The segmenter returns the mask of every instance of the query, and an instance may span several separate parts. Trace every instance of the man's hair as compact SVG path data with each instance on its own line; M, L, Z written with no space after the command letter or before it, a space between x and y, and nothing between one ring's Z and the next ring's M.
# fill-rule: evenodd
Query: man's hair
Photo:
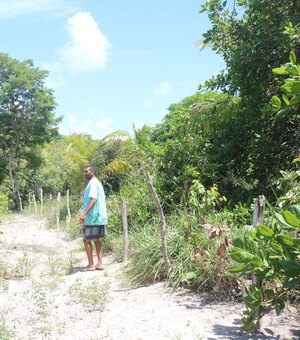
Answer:
M97 170L95 166L87 166L84 168L89 168L91 172L92 172L96 175L97 174Z

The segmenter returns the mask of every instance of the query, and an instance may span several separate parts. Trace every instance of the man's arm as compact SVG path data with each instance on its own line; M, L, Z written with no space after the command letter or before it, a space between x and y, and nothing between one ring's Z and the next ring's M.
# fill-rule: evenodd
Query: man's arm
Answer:
M82 215L80 217L80 223L83 223L87 216L87 215L89 212L94 206L97 200L96 198L92 198L89 203L86 209Z

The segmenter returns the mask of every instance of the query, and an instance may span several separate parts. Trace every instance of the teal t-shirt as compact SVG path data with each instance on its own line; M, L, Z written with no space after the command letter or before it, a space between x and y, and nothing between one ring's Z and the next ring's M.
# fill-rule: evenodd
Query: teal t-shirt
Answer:
M88 183L84 193L83 212L84 212L92 198L96 198L97 199L95 204L88 214L84 222L84 225L105 225L108 223L107 212L106 208L105 195L102 184L100 182L95 176Z

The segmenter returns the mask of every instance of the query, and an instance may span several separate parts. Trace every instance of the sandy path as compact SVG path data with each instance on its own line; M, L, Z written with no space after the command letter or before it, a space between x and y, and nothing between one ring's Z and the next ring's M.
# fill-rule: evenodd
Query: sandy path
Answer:
M11 219L0 225L0 229L5 233L0 236L0 277L6 273L8 280L0 280L0 339L38 339L70 339L74 340L115 339L135 340L140 339L292 339L300 339L299 315L294 310L286 311L284 315L279 317L268 317L264 322L266 327L272 331L269 336L248 336L240 331L240 313L243 308L243 304L233 303L207 304L198 296L181 289L173 293L161 283L132 290L123 289L118 278L122 270L121 264L113 263L109 256L105 256L105 270L85 273L78 271L85 263L85 254L76 252L81 244L81 240L67 241L57 235L56 231L47 229L45 224L30 217L21 215L14 215ZM83 294L96 286L88 300L84 299ZM26 271L30 273L24 278L20 278ZM105 298L110 298L109 302L105 304ZM96 298L92 302L91 297Z

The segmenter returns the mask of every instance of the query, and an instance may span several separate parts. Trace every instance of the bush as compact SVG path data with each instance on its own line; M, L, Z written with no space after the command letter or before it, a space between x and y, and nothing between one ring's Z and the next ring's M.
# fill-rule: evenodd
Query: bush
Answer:
M3 217L8 211L8 207L9 199L7 195L0 193L0 223Z

